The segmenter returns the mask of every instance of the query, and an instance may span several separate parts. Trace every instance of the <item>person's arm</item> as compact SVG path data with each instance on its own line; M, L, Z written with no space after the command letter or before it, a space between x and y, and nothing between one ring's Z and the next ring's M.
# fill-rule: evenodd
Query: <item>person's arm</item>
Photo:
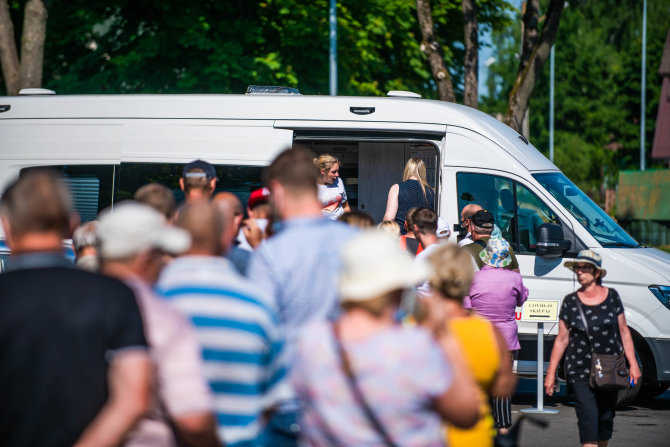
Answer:
M116 446L120 444L127 433L148 409L149 405L151 374L151 366L148 354L145 350L135 349L115 353L111 362L108 374L109 392L109 398L96 417L87 427L75 445L77 447L97 447Z
M218 447L222 445L218 438L216 421L214 415L210 412L204 412L185 416L181 416L173 420L176 428L179 439L184 445L196 447Z
M548 396L552 396L554 391L556 370L561 359L567 347L569 340L569 330L565 321L561 319L559 322L559 332L554 342L546 375L544 382L545 391Z
M635 349L631 334L626 322L625 315L622 311L617 318L625 356L629 364L629 379L633 381L634 384L637 384L641 377L641 371L635 355Z
M459 428L467 429L475 425L479 419L479 402L477 386L456 338L445 331L440 335L438 340L445 356L452 369L453 380L446 392L436 399L436 408L443 420L449 422Z
M398 207L398 203L399 185L394 183L390 189L388 194L387 205L385 213L382 221L394 221L397 213Z
M492 396L501 397L509 396L513 393L517 383L517 378L512 369L512 364L509 351L505 340L500 332L493 326L492 326L500 356L500 365L490 389L490 393Z
M523 285L523 280L520 274L519 275L518 282L517 295L517 299L516 306L520 308L527 299L529 295L529 289Z
M346 213L352 212L350 206L348 202L345 202L342 206L343 211Z

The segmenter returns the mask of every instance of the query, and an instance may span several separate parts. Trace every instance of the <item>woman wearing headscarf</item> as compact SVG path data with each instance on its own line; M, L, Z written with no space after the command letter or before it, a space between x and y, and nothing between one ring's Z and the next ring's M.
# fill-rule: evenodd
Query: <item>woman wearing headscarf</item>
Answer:
M485 248L478 254L484 265L474 276L469 296L464 299L464 307L474 309L482 316L492 322L504 338L509 352L508 361L512 361L520 347L518 336L518 328L515 318L515 308L520 306L526 301L529 291L524 285L521 275L515 271L506 269L512 262L509 243L503 239L489 239ZM495 397L492 401L492 412L496 426L501 434L507 433L508 428L512 425L511 408L511 395L503 397Z
M446 329L444 322L432 332L422 327L404 327L396 317L406 291L427 278L426 266L413 264L411 257L399 247L396 240L377 230L368 230L350 241L343 251L343 271L340 277L340 295L342 314L337 322L316 322L306 327L299 337L295 362L292 368L292 382L303 403L302 433L308 446L444 446L442 427L444 420L466 429L476 423L479 415L476 387L455 339Z
M428 184L426 176L426 168L423 160L416 158L410 158L407 162L404 169L402 183L392 185L388 194L387 205L383 220L393 220L397 222L401 230L401 235L406 234L405 223L405 215L411 208L426 207L434 210L435 193L433 188Z
M607 272L602 267L602 257L592 250L581 250L573 261L566 261L564 265L575 273L581 288L564 298L559 315L559 332L554 342L544 385L546 393L551 396L554 390L556 369L565 352L566 374L569 390L574 397L579 430L580 441L584 447L606 446L612 436L617 396L618 390L595 389L589 385L592 351L599 354L618 354L623 352L629 365L629 386L637 385L642 375L635 356L634 346L631 334L626 322L623 305L616 290L602 286L602 280Z

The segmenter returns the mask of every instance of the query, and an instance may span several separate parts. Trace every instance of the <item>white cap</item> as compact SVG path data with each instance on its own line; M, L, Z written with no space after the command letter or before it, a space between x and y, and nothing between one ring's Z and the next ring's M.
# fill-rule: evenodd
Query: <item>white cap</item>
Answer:
M407 251L402 249L398 241L387 233L377 230L366 230L354 238L344 247L342 255L343 268L340 278L340 301L364 301L394 290L412 287L426 280L429 273L426 266L421 263L415 263Z
M451 230L449 224L447 220L441 217L438 217L436 235L440 238L448 238L451 234Z
M101 213L98 226L98 236L100 240L100 253L103 259L122 259L130 257L146 249L153 248L158 248L170 254L179 254L185 251L190 247L191 239L189 233L185 230L168 225L163 215L149 206L132 201L127 201L115 205L113 210L107 209Z

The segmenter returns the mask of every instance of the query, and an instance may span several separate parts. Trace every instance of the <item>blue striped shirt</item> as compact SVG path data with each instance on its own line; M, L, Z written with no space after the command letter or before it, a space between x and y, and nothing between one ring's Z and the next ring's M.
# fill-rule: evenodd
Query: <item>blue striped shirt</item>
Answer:
M205 256L185 256L175 260L164 269L156 286L161 296L191 318L197 332L202 349L205 375L214 395L214 404L220 435L228 446L242 446L253 445L261 429L260 416L265 409L290 396L287 388L285 363L282 351L283 347L274 304L235 270L226 258Z

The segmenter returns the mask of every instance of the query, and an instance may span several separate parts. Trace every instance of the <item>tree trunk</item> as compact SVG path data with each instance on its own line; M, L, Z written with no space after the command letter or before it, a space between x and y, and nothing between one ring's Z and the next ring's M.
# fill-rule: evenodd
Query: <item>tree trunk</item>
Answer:
M539 8L539 0L531 0L523 17L524 25L523 48L520 63L519 70L510 94L506 121L509 126L519 132L523 118L528 107L528 103L537 79L540 75L544 65L550 54L550 50L554 43L564 5L564 0L550 0L545 22L538 38Z
M464 15L464 42L465 46L464 81L464 104L474 108L478 108L478 25L476 12L476 4L475 0L462 0L462 8Z
M25 14L23 31L21 53L21 88L34 88L41 87L43 67L44 44L46 34L47 10L42 0L28 0L25 7Z
M416 0L417 15L421 30L422 36L422 40L421 49L428 57L432 73L438 89L439 99L451 102L455 102L455 96L451 79L445 63L443 55L438 42L434 34L434 27L430 3L430 0Z
M7 0L0 0L0 60L7 93L7 95L17 95L20 88L20 67L14 35L14 28L11 19Z

